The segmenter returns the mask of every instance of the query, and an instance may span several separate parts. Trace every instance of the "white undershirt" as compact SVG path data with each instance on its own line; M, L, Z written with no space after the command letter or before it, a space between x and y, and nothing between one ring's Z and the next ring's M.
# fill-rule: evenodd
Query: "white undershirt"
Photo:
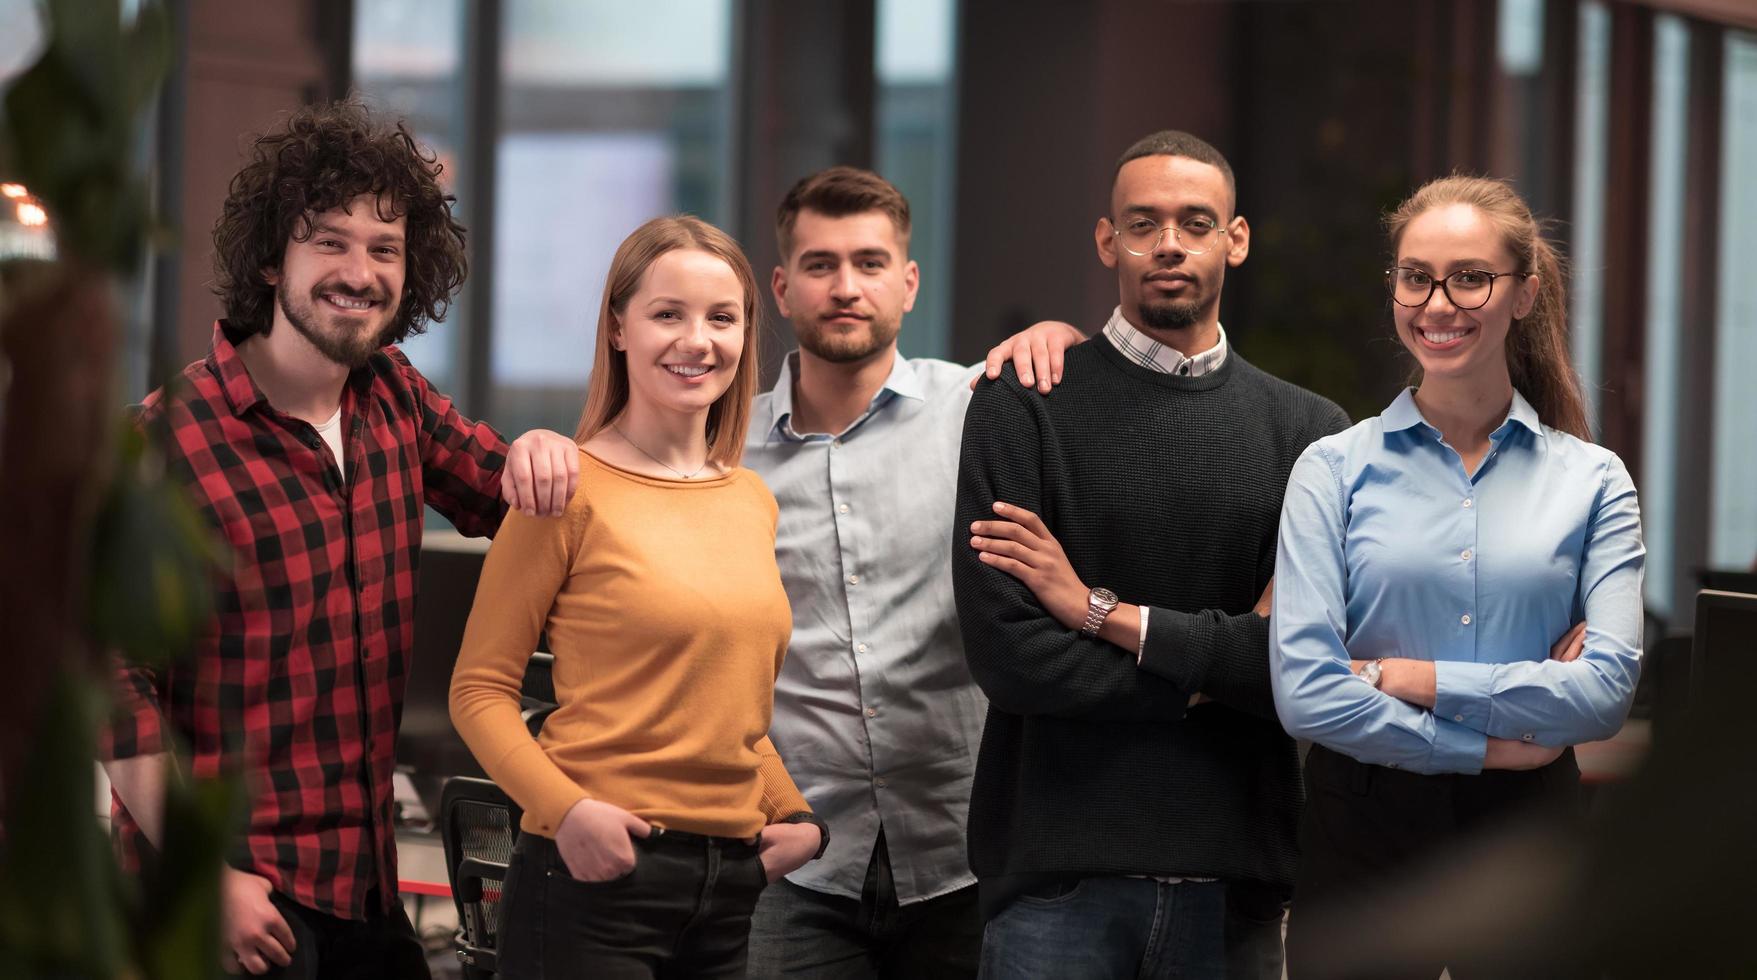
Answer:
M328 445L345 483L347 476L346 456L343 450L342 433L342 412L339 405L336 413L327 421L315 427L318 434Z

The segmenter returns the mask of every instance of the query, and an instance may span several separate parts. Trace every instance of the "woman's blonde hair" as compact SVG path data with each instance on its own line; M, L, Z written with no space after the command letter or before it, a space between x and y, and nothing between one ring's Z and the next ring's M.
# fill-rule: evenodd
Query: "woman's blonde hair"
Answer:
M720 229L692 215L657 217L637 228L617 249L607 274L598 323L595 354L585 404L575 438L581 444L609 426L626 407L629 397L629 378L626 352L613 347L611 339L650 266L661 256L674 250L695 249L720 257L732 269L743 291L743 348L731 385L710 407L707 420L708 461L728 468L738 465L742 456L752 401L758 385L759 304L756 281L749 262L736 241Z
M1537 297L1527 316L1513 319L1506 341L1506 358L1512 384L1537 411L1542 423L1588 441L1592 440L1580 382L1570 363L1563 263L1556 246L1545 237L1529 206L1507 182L1483 177L1454 175L1427 182L1386 217L1394 259L1403 233L1414 218L1437 207L1463 203L1481 213L1498 229L1520 272L1540 277Z

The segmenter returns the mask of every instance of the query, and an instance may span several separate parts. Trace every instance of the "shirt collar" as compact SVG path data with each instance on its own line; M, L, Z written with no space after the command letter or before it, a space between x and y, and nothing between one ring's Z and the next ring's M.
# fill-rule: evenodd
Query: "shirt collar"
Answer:
M795 349L786 356L771 392L770 403L771 412L767 427L771 441L777 432L799 438L791 433L790 418L793 411L793 385L798 369L799 352ZM862 421L891 397L903 397L919 401L926 400L922 382L910 361L898 352L893 355L893 364L886 380L861 417Z
M1155 372L1190 377L1197 377L1214 371L1222 365L1228 353L1228 346L1223 326L1219 328L1219 339L1212 348L1189 357L1147 335L1128 322L1117 306L1102 331L1116 349L1132 362Z
M259 403L266 403L266 397L251 377L237 349L237 345L252 335L233 329L225 319L215 321L208 359L209 368L218 379L227 402L234 415L241 417Z
M1409 429L1419 424L1433 431L1437 431L1423 419L1414 398L1414 388L1405 388L1396 399L1381 415L1384 431L1388 433ZM1491 435L1491 440L1498 441L1506 436L1510 426L1517 423L1541 438L1543 434L1543 428L1537 412L1519 392L1515 389L1507 418Z
M207 362L210 371L218 378L225 398L234 416L241 417L260 403L271 408L264 394L251 376L238 350L238 346L254 335L234 327L226 319L215 321ZM375 366L384 361L388 347L374 353L366 366L351 371L343 390L344 402L349 388L361 393L369 387Z

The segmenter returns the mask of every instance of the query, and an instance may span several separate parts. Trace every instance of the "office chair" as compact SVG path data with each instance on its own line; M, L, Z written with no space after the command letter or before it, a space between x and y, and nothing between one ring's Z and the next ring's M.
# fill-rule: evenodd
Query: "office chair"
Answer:
M499 912L504 881L523 811L491 780L460 776L447 779L442 792L440 826L450 884L459 921L456 944L464 980L484 980L497 972ZM527 669L521 713L533 738L556 707L550 676L554 657L538 652Z
M453 777L444 784L441 808L441 832L450 884L458 914L457 951L465 980L480 980L493 976L497 969L498 916L504 881L522 811L491 781L469 777Z

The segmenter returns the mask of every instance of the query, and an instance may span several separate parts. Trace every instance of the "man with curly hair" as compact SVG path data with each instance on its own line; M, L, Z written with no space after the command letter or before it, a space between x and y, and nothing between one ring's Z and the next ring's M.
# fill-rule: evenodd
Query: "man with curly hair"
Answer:
M537 515L561 512L577 481L577 446L563 434L536 430L509 444L488 425L467 420L392 346L443 315L466 274L464 234L438 181L440 168L401 124L385 126L354 102L304 108L257 142L246 166L235 176L214 234L216 285L227 315L214 328L209 354L146 399L138 421L161 445L168 467L230 549L230 565L217 584L215 617L191 657L164 668L122 666L120 708L103 746L113 785L113 823L127 862L152 861L162 828L162 795L168 756L197 777L242 770L248 793L248 821L223 874L224 962L228 970L305 977L427 977L423 951L399 903L392 815L394 750L413 637L414 594L424 505L438 509L465 535L493 535L509 505Z

